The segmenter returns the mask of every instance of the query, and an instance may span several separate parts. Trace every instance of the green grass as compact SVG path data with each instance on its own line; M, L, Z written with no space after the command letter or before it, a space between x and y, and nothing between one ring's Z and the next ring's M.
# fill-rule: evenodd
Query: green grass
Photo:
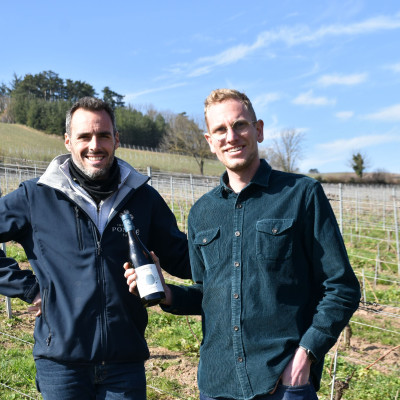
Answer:
M357 314L352 317L352 321L355 321L364 324L364 325L354 324L356 323L351 324L352 332L354 336L364 339L371 344L378 343L389 346L394 347L399 344L400 340L400 334L394 325L389 319L379 315L375 316L373 319L360 316ZM366 325L370 325L376 327L374 328L370 327ZM398 334L393 334L396 332L397 330Z
M25 253L21 246L12 243L8 243L6 248L7 254L7 256L15 259L18 263L22 262L26 262L28 261Z
M375 294L381 304L396 304L397 302L397 306L400 306L400 294L399 287L397 286L391 285L389 286L383 290L384 289L375 290Z
M201 323L199 319L189 316L187 321L186 316L178 316L162 312L160 313L149 308L149 324L146 332L146 336L149 346L166 348L172 351L177 351L184 352L186 356L197 358L199 354L199 350L200 346L190 329L188 324L201 343L202 338Z
M14 316L10 319L6 318L5 307L5 298L1 296L0 299L0 386L0 398L4 400L25 399L16 390L26 394L34 398L39 398L35 385L35 367L32 355L33 341L32 333L33 327L32 323L27 322L26 318L18 315L26 312L28 305L17 298L12 300L12 309ZM13 389L8 388L2 385L7 385ZM25 341L23 342L17 339Z
M62 136L49 135L22 125L0 123L0 155L6 157L20 158L20 159L49 162L56 156L67 152L64 145L64 140ZM121 148L116 151L117 156L126 161L139 170L144 170L149 166L155 171L165 171L183 173L199 174L199 168L194 157L165 153L153 152L142 150L134 150L125 148ZM204 168L204 174L208 176L213 176L220 175L224 169L222 165L216 160L212 159L205 161Z
M0 153L1 156L18 158L20 159L40 161L49 161L59 154L66 152L63 140L60 136L50 135L46 134L25 126L16 124L10 124L0 123L0 144L1 142Z
M396 393L400 388L400 377L396 374L384 374L372 369L367 370L362 366L356 366L347 362L342 358L338 357L336 380L344 381L348 377L355 371L349 383L349 388L345 391L342 400L388 400L396 398ZM321 389L318 394L320 400L326 400L330 399L330 392L331 388L330 384L331 378L327 371L331 361L328 355L325 360L325 365L321 385Z

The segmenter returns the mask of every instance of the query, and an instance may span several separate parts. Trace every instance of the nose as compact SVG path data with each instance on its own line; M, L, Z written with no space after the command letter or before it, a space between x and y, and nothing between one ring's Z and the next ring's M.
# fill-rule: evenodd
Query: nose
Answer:
M236 139L237 135L236 131L233 129L231 125L228 125L227 128L226 137L226 141L228 142L232 141Z
M90 150L94 150L98 148L99 146L99 137L98 139L97 135L92 135L91 139L89 143L89 148Z

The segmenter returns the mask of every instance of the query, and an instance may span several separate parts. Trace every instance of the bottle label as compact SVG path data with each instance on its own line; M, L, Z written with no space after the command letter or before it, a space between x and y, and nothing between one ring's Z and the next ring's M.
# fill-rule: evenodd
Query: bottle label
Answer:
M135 268L135 270L137 277L136 281L139 293L142 298L150 294L160 292L164 292L164 291L158 272L157 268L155 264L147 264L139 267Z

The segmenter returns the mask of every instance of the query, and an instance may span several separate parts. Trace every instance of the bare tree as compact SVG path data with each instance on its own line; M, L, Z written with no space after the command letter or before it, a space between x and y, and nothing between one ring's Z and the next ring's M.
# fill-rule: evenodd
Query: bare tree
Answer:
M260 152L261 156L266 158L272 167L279 170L287 172L294 172L298 171L297 163L302 157L302 145L305 137L303 133L293 129L285 129L280 132L279 136L272 141L272 146Z
M204 137L204 131L201 127L195 120L188 117L185 113L176 114L168 113L170 114L164 113L163 115L168 124L166 134L163 138L161 146L164 150L180 153L194 157L199 167L201 175L204 175L204 163L205 159L210 158L211 154L208 144Z

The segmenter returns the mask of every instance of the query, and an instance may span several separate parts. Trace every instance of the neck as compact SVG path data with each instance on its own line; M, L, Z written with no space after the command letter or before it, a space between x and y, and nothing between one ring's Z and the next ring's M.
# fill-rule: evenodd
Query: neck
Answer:
M71 158L69 165L69 171L72 179L88 192L88 193L93 199L97 204L102 200L104 200L116 191L118 190L118 186L120 182L120 172L118 163L115 158L114 161L110 169L106 178L100 179L94 179L88 176L80 169L76 165Z
M260 160L258 158L258 163L256 163L250 168L243 170L235 171L227 169L227 172L229 180L228 184L231 189L236 193L238 193L248 185L254 176L258 169L260 164Z

